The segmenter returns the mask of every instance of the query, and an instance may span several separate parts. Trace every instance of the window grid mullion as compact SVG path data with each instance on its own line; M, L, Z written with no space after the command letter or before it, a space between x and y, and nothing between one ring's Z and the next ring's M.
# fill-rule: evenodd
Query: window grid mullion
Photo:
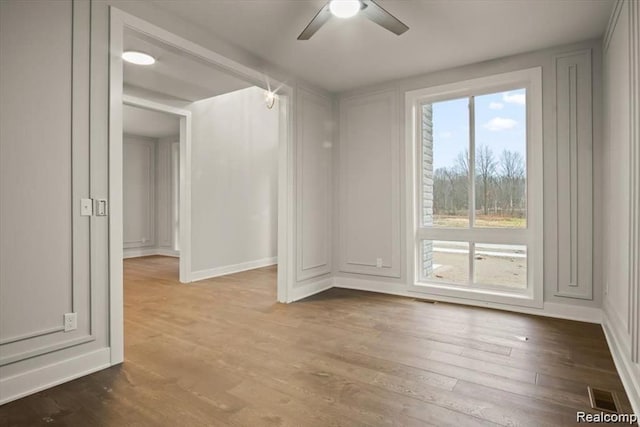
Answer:
M469 182L469 228L472 230L475 226L475 143L475 97L470 95L469 100L469 154L468 158ZM474 263L475 251L475 245L470 240L469 245L468 275L468 283L470 287L474 285L474 273L475 267Z
M475 97L470 95L469 100L469 153L468 157L469 185L468 198L469 196L469 228L475 228Z
M471 287L475 286L474 285L474 272L475 268L474 264L475 252L475 244L473 241L469 241L469 257L468 264L469 262L468 273L469 274L468 281L468 285Z

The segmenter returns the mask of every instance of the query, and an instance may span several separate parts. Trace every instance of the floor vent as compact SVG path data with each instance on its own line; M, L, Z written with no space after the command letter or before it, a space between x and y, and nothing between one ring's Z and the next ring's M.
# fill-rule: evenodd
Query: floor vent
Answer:
M588 385L588 390L591 406L594 409L606 412L615 413L619 413L619 403L615 392L594 388Z

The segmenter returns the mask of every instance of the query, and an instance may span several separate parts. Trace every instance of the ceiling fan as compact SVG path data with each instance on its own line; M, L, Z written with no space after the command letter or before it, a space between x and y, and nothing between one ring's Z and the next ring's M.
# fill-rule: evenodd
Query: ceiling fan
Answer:
M309 40L331 17L335 16L339 18L348 18L354 16L358 13L361 13L372 21L397 35L401 35L410 28L384 9L373 0L331 0L325 4L297 38L299 40Z

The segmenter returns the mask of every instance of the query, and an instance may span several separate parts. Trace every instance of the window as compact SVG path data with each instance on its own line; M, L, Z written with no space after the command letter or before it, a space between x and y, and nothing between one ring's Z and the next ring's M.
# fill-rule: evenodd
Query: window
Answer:
M408 108L413 169L409 180L415 192L410 211L415 213L408 239L416 256L412 269L416 288L446 295L469 297L501 303L540 305L542 300L542 166L540 69L531 69L407 93Z

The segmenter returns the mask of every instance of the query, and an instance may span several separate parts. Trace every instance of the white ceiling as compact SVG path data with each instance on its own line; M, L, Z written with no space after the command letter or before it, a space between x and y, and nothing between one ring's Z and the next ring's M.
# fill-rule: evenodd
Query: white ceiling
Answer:
M175 98L188 101L195 101L231 92L252 86L248 83L231 76L198 59L158 41L127 29L124 36L124 50L138 50L149 54L155 57L157 62L150 66L141 66L124 62L124 84L130 87L141 88L145 90L163 94Z
M600 37L604 32L614 0L378 0L379 4L408 25L411 29L402 36L396 36L359 15L348 20L332 19L308 41L296 41L297 36L327 0L154 0L154 5L208 31L221 38L330 91L341 91L361 86L487 60L548 47Z
M153 138L161 138L171 136L179 135L179 117L174 115L149 110L128 105L123 105L123 132L127 134L143 136Z

